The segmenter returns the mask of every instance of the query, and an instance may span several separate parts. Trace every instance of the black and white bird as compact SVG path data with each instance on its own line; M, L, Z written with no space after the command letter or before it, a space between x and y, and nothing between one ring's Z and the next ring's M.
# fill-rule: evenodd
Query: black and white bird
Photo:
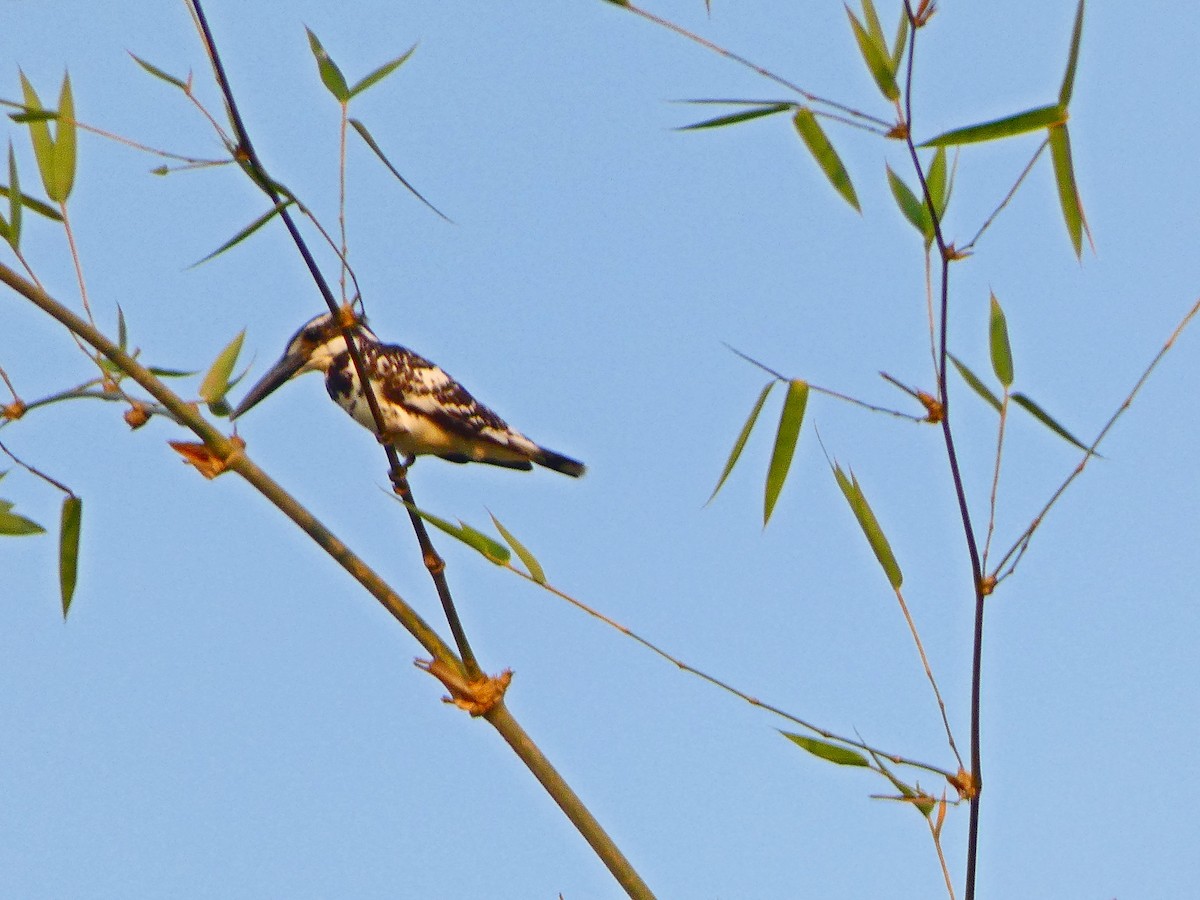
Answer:
M350 326L383 417L384 432L380 439L404 454L408 465L418 455L433 455L457 463L477 462L529 471L534 463L573 477L580 477L586 469L582 463L536 444L501 419L438 366L401 346L381 343L360 318ZM331 398L360 424L379 434L337 317L327 312L310 320L290 339L283 357L256 383L230 416L237 419L292 377L311 371L324 371L327 390Z

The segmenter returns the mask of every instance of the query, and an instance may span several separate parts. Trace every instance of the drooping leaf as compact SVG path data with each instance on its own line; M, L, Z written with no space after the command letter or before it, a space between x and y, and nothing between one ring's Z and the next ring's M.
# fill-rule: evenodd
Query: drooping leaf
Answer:
M220 353L206 374L199 388L199 396L203 401L211 406L222 401L232 385L231 376L243 343L245 332L244 328Z
M875 40L850 9L847 5L846 12L863 59L883 96L890 101L896 101L900 95L892 63L890 50L882 40Z
M893 589L900 589L903 579L902 572L887 540L860 486L852 472L848 478L839 465L833 464L833 471L838 485L851 508L874 554L881 565Z
M1082 252L1082 236L1086 226L1081 203L1078 193L1074 172L1068 132L1066 126L1053 126L1049 131L1049 141L1056 184L1062 211L1075 254L1079 258Z
M1088 447L1076 438L1062 426L1039 405L1026 395L1020 392L1012 394L1011 400L1032 415L1044 425L1060 437L1080 450L1088 451Z
M1064 109L1069 105L1072 95L1078 59L1083 24L1085 0L1079 0L1075 17L1067 65L1062 84L1060 88L1059 103Z
M340 69L329 55L315 34L311 29L306 28L311 50L317 63L321 81L338 102L343 104L349 101L350 93L347 83Z
M790 468L804 416L809 392L808 382L800 379L793 379L789 383L781 413L779 425L765 483L764 502L764 527L768 524Z
M503 538L513 550L525 566L530 576L536 583L545 585L547 580L543 568L534 556L494 515L489 512L493 523Z
M191 265L191 269L211 260L245 240L295 202L289 198L282 203L273 207L242 229L219 247Z
M687 131L716 128L740 123L780 113L793 108L793 104L787 103L775 103L756 106L737 112L720 116L689 125L677 128L678 131Z
M999 413L1002 409L1001 402L987 386L964 364L952 354L948 354L953 365L966 384Z
M32 535L44 533L45 529L35 522L18 514L11 512L8 503L2 503L0 507L0 536L17 536Z
M1058 104L1054 104L1024 111L1016 114L987 122L948 131L925 142L920 146L931 147L959 145L1001 139L1034 131L1065 122L1067 117L1065 109Z
M798 108L793 118L794 126L812 155L829 181L842 197L857 211L861 212L861 208L848 172L812 111L806 108Z
M892 194L900 210L905 217L921 234L927 243L933 240L933 225L927 206L890 167L886 166L887 177Z
M451 220L422 195L413 185L404 178L388 159L362 122L356 119L350 118L349 123L393 175L406 189L431 210L448 223Z
M836 764L841 765L860 767L869 767L869 763L866 757L854 749L798 734L787 732L780 732L784 736L803 749L817 757Z
M989 342L992 366L997 378L1006 389L1010 387L1014 379L1013 363L1005 315L994 293L990 297Z
M182 90L187 91L187 85L183 80L171 75L131 52L127 51L134 61L149 74L174 86Z
M734 444L724 468L712 493L706 502L706 505L714 499L737 463L768 396L776 382L772 380L764 386L753 407Z
M82 500L75 496L69 496L64 499L61 515L59 562L60 581L63 617L67 617L77 582L78 559L82 506Z
M404 53L374 70L354 85L349 92L349 99L365 91L387 77L407 61L415 51L417 45L415 44Z

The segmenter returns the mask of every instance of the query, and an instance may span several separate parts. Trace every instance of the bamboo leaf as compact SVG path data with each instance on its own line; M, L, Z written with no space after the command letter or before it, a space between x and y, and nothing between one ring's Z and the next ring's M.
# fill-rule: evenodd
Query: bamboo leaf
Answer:
M139 57L131 52L127 51L134 61L149 74L174 86L186 92L188 88L187 84L182 80L169 74L145 60Z
M890 167L886 166L887 177L892 194L900 210L907 220L920 232L927 243L933 240L933 225L927 206Z
M77 582L78 559L82 506L82 500L75 496L69 496L64 499L61 516L59 563L60 581L63 617L67 617Z
M72 191L76 170L76 140L77 130L72 92L69 75L64 75L59 100L58 111L59 115L53 144L54 178L58 194L47 192L50 199L64 204Z
M179 378L190 377L198 374L198 372L156 367L149 367L148 371L160 378Z
M881 565L893 589L897 590L902 586L903 576L889 543L852 471L848 478L838 464L833 464L833 471L838 485L851 508L874 554Z
M320 77L322 82L339 103L346 104L350 98L350 92L343 74L340 69L328 54L315 34L311 29L306 28L311 50L317 63Z
M716 128L736 124L776 114L793 108L793 104L787 103L776 103L753 107L739 112L720 116L675 129L679 131L687 131Z
M948 131L923 143L922 147L929 147L959 145L1007 138L1064 123L1067 117L1066 110L1058 104L1054 104L1024 111L1016 114L987 122Z
M1067 65L1060 91L1059 104L1065 109L1069 105L1072 95L1078 59L1083 24L1085 0L1079 0L1075 17Z
M776 382L772 380L766 384L762 390L734 444L724 468L712 493L704 505L711 503L731 473L739 459L768 396Z
M509 549L489 536L460 519L459 524L462 530L459 539L480 553L491 562L500 565L508 563L512 557Z
M856 750L813 738L789 732L780 732L784 736L803 749L817 757L841 765L863 767L870 767L867 758Z
M206 374L199 388L200 399L211 406L220 403L232 386L231 375L241 349L245 334L244 328L220 353Z
M364 124L358 120L352 118L348 120L350 124L397 180L419 200L431 210L447 222L452 221L431 203L411 184L407 181L391 163L371 135Z
M990 296L990 311L989 334L990 353L993 370L1001 384L1007 389L1011 386L1014 377L1012 356L1005 315L994 293Z
M768 524L790 468L805 412L809 391L808 382L798 379L789 381L788 391L783 404L779 425L765 483L764 504L764 527Z
M902 8L900 14L899 23L897 28L897 32L891 55L891 64L893 72L898 72L902 59L903 53L907 45L909 22L907 11Z
M1022 407L1044 425L1064 440L1081 450L1088 451L1088 447L1076 438L1062 426L1039 405L1026 395L1020 392L1012 394L1012 401Z
M127 348L127 330L125 318L120 303L117 304L118 316L118 348L124 352Z
M57 210L42 201L21 192L18 184L15 190L15 194L19 197L21 205L29 210L54 221L61 222L63 217ZM7 186L0 185L0 192L11 199L14 195L14 191L11 185Z
M845 8L857 43L864 61L882 94L891 102L899 99L900 93L891 63L890 51L882 41L876 41L863 26L847 5Z
M34 153L45 192L53 199L58 190L54 182L54 149L48 123L43 117L27 121ZM22 71L20 77L25 103L30 112L37 113L44 110L34 87Z
M1082 251L1082 236L1086 226L1074 173L1068 132L1066 126L1056 126L1049 129L1049 141L1055 177L1061 208L1075 254L1079 259Z
M873 41L880 45L885 45L886 41L880 20L872 0L862 0L863 17L868 34Z
M44 533L45 529L31 520L10 511L7 503L0 503L0 536L19 536L39 534Z
M547 581L543 568L534 556L494 515L489 512L493 523L503 538L513 550L524 565L532 578L536 583L544 585Z
M794 126L807 147L829 181L842 197L857 211L861 212L861 208L848 172L812 111L806 108L798 108L793 118Z
M370 73L353 86L349 91L349 99L365 91L387 77L407 61L415 51L417 46L415 43L409 50Z
M944 147L938 147L929 165L926 177L926 184L934 207L940 220L944 215L949 202L949 195L947 155Z
M998 412L1003 408L1001 402L983 383L973 372L952 354L948 354L952 363L966 384Z
M264 226L283 210L296 201L289 199L267 211L213 251L191 265L189 268L197 267L211 260L242 242Z
M19 247L22 225L22 209L21 194L18 173L13 145L10 139L8 151L9 181L11 188L9 195L9 217L7 225L7 238L10 245L16 251Z

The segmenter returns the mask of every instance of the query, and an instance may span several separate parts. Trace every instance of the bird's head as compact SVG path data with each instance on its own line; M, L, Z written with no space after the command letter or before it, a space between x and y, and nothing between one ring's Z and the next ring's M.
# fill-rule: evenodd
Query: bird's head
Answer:
M328 371L335 358L346 350L346 339L342 330L340 316L326 312L308 321L292 336L283 355L250 390L231 414L230 419L237 418L293 377L312 371ZM354 318L350 327L355 336L377 341L362 318Z

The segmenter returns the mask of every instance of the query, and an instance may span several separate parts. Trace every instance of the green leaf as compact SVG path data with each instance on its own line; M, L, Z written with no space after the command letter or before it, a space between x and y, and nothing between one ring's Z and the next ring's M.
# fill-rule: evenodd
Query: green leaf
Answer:
M928 207L889 166L886 166L887 177L892 194L895 199L900 210L907 220L920 232L927 243L931 242L933 238L933 226Z
M1006 389L1010 387L1014 379L1013 363L1005 315L994 293L990 297L989 343L992 366L997 378Z
M679 131L687 131L716 128L740 123L776 114L793 108L793 104L787 103L776 103L757 106L738 112L720 116L675 129Z
M1034 131L1051 126L1064 123L1067 117L1066 110L1058 104L1054 104L1024 111L1020 113L987 122L948 131L923 143L922 147L959 145L1001 139Z
M53 140L46 119L35 119L27 122L29 128L33 149L45 190L53 200L54 156ZM43 108L35 89L22 70L20 78L26 107L33 112L40 112Z
M0 503L0 536L19 536L39 534L44 533L45 529L31 520L9 511L10 506L6 503Z
M371 135L364 124L359 120L350 118L349 123L383 163L398 181L418 199L431 210L444 220L449 222L451 220L431 203L406 180L391 163Z
M772 380L766 384L762 390L734 444L724 468L712 493L706 502L706 505L713 500L731 473L739 459L768 396L776 382Z
M199 373L196 371L188 371L157 367L149 367L148 371L160 378L179 378L190 377Z
M306 28L311 50L317 63L320 77L322 82L339 103L346 104L350 98L350 92L343 74L324 48L314 32L310 29Z
M19 180L13 145L10 139L8 151L9 177L9 182L12 188L9 194L9 217L7 225L7 240L15 251L19 248L22 224L22 206Z
M64 204L72 191L76 170L76 135L77 131L74 106L69 75L65 74L60 93L58 109L59 116L54 143L54 166L57 195L48 190L47 194L52 200Z
M547 581L543 568L533 555L494 515L489 512L493 523L503 538L513 550L525 566L531 577L536 583L544 585Z
M127 348L127 330L125 318L120 303L117 304L118 316L118 348L124 352Z
M1011 395L1012 401L1023 408L1049 429L1072 445L1081 450L1088 451L1088 447L1076 438L1062 426L1041 407L1025 394L1017 392Z
M207 404L212 405L221 402L232 385L230 379L244 340L245 330L243 329L220 353L206 374L199 388L199 397Z
M833 471L837 482L893 589L897 590L902 586L903 575L887 540L860 486L852 472L848 478L838 464L833 464Z
M885 45L886 40L883 32L881 23L872 0L862 0L863 16L868 34L873 41L880 45Z
M1083 24L1085 0L1079 0L1073 30L1067 65L1060 91L1059 104L1065 109L1071 100L1078 59Z
M1075 254L1079 259L1082 251L1082 235L1087 226L1084 218L1074 173L1068 132L1066 126L1056 126L1049 129L1049 141L1055 178L1062 211Z
M793 118L795 128L829 181L843 198L857 211L862 211L854 188L846 169L812 111L805 108L798 108Z
M765 483L764 504L764 527L768 524L790 468L805 412L809 391L808 382L798 379L789 381L788 391L783 404L779 425Z
M356 96L383 80L407 61L415 51L417 46L415 43L408 51L381 66L360 80L349 92L349 98Z
M809 737L789 732L780 732L787 738L803 749L819 758L841 765L861 767L870 767L867 758L856 750L846 747Z
M151 75L172 85L186 92L188 88L187 84L182 80L169 74L145 60L139 57L131 52L127 51L134 61L142 68Z
M849 18L854 35L864 61L882 94L891 102L899 99L900 93L895 77L895 72L892 66L890 51L882 40L876 41L858 20L847 5L846 12Z
M60 540L59 563L60 580L63 616L67 617L77 582L78 559L82 506L82 499L72 495L65 498L62 506Z
M57 210L42 201L21 192L19 186L14 189L10 186L0 185L0 192L11 199L15 195L19 197L21 205L30 210L54 221L61 222L63 217Z
M902 8L900 14L896 37L891 56L891 64L893 72L898 72L902 60L902 56L907 44L909 21L906 9Z
M998 412L1002 409L1001 401L993 394L973 372L952 354L948 354L952 363L966 384Z
M508 562L511 556L507 548L485 534L462 522L457 525L421 509L410 503L398 500L420 518L475 550L493 563L500 564Z
M949 197L947 155L944 147L939 147L935 152L933 158L928 167L926 175L926 184L934 207L940 220L944 215L948 205Z
M296 201L289 199L267 211L228 240L219 247L191 265L192 268L202 265L230 249L249 237L268 223L283 210Z

